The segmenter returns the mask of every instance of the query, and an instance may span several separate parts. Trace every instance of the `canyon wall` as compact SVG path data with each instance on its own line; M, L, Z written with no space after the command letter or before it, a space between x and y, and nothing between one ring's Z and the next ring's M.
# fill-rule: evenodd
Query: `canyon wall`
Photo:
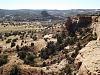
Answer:
M78 70L78 71L77 75L100 75L100 17L96 16L91 17L93 18L93 21L91 26L93 29L93 34L96 33L97 35L97 40L90 41L85 47L80 50L78 55L77 56L75 60L75 64Z

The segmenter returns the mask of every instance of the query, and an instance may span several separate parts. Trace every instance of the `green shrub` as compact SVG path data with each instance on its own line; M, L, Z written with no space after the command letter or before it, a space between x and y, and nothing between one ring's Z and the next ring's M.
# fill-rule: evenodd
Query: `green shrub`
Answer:
M11 41L14 42L15 42L19 39L17 38L16 38Z
M16 45L15 42L11 42L11 48L15 46Z
M76 41L74 37L67 37L66 40L69 45L71 45L75 44L75 40Z
M48 59L49 57L47 50L47 48L42 48L40 53L40 57L43 59Z
M16 47L17 52L18 51L20 51L20 48L18 44Z
M7 37L11 36L11 33L5 33L5 37Z
M30 64L30 65L34 63L34 61L35 55L32 53L28 53L25 59L24 60L25 65L26 64Z
M1 55L0 56L0 66L1 66L7 63L8 61L7 57L8 59L8 55L3 55L5 54Z
M37 40L37 36L35 35L32 37L33 41L36 41Z
M18 55L20 59L25 59L26 57L26 52L24 51L20 51L19 50Z
M52 42L48 42L46 48L41 49L40 56L40 57L44 59L48 59L50 55L54 54L56 49L56 44L55 46L54 42L50 41Z
M19 67L16 65L15 64L10 72L10 75L21 75Z
M72 70L70 65L68 63L63 70L62 68L60 75L65 75L66 72L66 75L72 75Z
M11 41L11 39L9 39L5 42L8 43L12 42Z
M93 40L97 40L97 35L98 34L94 33L93 38Z
M61 44L63 40L63 37L61 35L57 35L57 43Z
M35 55L33 52L19 51L18 53L18 57L23 60L25 64L32 65L34 63Z
M31 46L34 46L34 43L31 43Z

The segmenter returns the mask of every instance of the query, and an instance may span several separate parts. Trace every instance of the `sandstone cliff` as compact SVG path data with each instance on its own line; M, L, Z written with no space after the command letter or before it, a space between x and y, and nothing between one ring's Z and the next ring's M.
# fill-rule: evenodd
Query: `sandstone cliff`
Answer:
M96 33L98 37L98 39L94 41L90 41L85 47L80 50L78 55L77 56L75 60L75 64L78 70L78 74L76 75L100 75L100 17L93 16L95 17L92 17L98 20L93 21L91 28L92 26L94 30L93 32L97 32Z

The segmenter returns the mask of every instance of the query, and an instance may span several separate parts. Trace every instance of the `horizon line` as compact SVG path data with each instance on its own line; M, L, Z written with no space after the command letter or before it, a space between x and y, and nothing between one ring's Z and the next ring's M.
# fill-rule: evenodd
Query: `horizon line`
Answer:
M91 8L93 9L89 8L80 8L82 9L78 8L68 9L32 9L28 8L30 9L18 8L14 9L4 8L0 8L2 10L100 10L100 7L99 9L97 8Z

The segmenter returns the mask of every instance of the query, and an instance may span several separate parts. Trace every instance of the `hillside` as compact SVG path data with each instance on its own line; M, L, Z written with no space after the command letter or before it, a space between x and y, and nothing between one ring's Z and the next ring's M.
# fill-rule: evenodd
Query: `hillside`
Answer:
M100 35L100 21L99 8L98 10L90 9L85 10L79 9L73 10L24 10L26 9L18 10L4 10L0 10L1 15L0 28L0 75L99 75L100 71L100 66L99 68L100 62L100 57L99 59L100 53L99 49Z
M26 9L14 10L10 10L0 9L0 20L3 21L1 20L6 21L4 20L9 21L13 21L11 20L18 21L33 21L39 19L37 20L41 20L43 17L41 14L42 11L45 11L43 10L32 10ZM80 14L91 14L92 12L92 14L97 12L100 10L98 9L99 10L93 9L87 9L89 10L85 9L87 10L83 9L85 10L81 9L75 9L77 10L74 9L70 10L45 10L46 11L51 15L56 18L53 18L58 20L59 19L64 19L69 16ZM50 19L52 19L51 17Z

